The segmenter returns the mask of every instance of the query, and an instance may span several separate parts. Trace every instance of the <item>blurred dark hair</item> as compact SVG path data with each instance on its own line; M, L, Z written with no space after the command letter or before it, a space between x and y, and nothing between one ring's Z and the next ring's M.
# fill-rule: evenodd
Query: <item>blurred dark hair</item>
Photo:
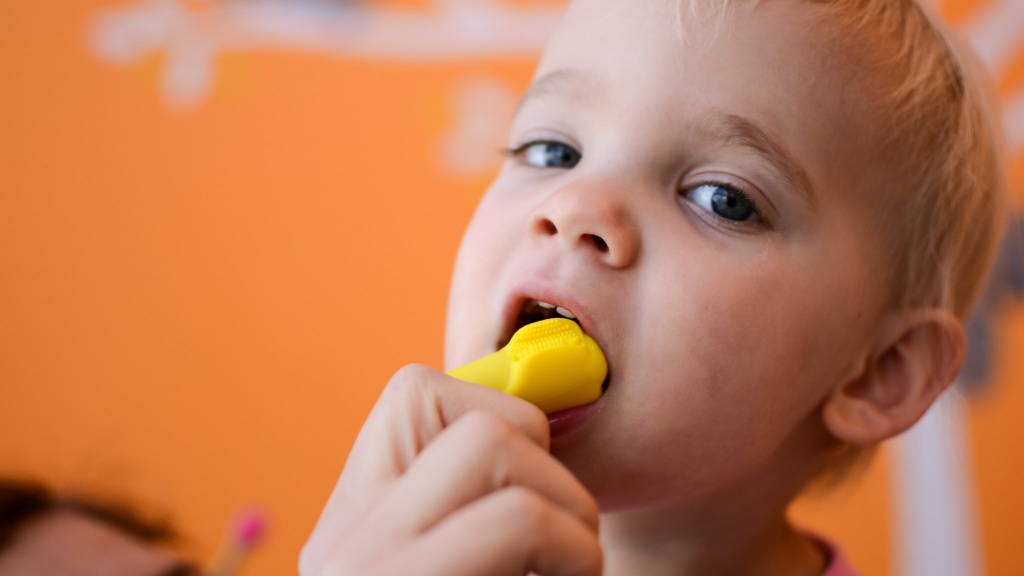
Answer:
M27 479L0 477L0 551L11 542L19 529L34 519L56 512L71 512L95 519L149 543L158 544L178 544L181 536L166 516L143 511L139 506L121 499L71 494L59 494L42 482Z

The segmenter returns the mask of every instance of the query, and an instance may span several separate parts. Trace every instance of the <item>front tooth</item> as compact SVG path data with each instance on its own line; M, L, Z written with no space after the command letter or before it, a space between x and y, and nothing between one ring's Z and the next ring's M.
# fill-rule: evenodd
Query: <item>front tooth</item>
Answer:
M547 309L555 308L555 305L549 303L538 301L537 302L538 305L544 308L549 308Z
M576 319L576 316L566 309L562 307L556 307L556 312L570 319Z

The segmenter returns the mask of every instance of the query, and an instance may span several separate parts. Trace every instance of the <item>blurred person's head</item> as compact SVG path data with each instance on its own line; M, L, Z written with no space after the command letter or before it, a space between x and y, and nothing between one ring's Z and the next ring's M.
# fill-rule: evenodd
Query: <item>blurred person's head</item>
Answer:
M179 534L166 519L152 517L124 503L84 497L58 494L40 482L0 478L0 576L25 576L57 574L71 576L195 576L201 573L199 569L174 552L172 547L179 541Z

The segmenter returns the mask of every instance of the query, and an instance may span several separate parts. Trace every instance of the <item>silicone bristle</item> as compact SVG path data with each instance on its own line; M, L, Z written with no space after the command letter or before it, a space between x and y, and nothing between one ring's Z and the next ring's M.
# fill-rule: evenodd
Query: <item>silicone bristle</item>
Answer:
M570 322L540 322L527 325L516 332L509 344L509 354L512 361L518 361L538 353L568 345L577 345L582 343L582 332L577 324Z

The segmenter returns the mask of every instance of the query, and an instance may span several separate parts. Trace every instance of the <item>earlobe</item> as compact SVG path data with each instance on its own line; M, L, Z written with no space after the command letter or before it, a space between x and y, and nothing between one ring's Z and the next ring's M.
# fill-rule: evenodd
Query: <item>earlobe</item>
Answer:
M966 344L961 322L951 313L938 309L916 309L896 316L880 336L877 350L867 361L861 374L837 387L826 401L823 410L824 424L838 440L858 445L871 445L899 434L913 425L936 399L955 379L962 365Z

